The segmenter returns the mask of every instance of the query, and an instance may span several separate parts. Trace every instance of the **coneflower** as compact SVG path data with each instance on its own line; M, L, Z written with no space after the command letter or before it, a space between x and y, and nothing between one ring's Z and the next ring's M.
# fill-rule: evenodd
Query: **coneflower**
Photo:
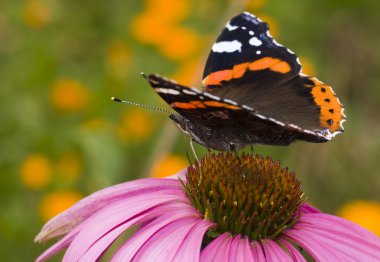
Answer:
M112 261L283 261L306 261L305 255L320 261L380 261L380 238L359 226L336 216L325 214L305 203L301 186L294 173L282 168L269 158L248 154L221 153L204 156L202 160L177 174L180 179L142 179L110 187L90 195L48 222L35 239L39 242L56 237L63 237L39 257L36 261L44 261L62 250L67 249L63 261L97 261L122 233L133 226L139 226L137 231L121 246L113 256Z

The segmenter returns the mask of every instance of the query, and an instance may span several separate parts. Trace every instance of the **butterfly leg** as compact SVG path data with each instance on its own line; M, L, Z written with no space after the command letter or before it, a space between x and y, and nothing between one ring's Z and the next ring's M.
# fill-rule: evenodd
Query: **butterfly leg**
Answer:
M193 139L190 139L190 146L194 155L194 156L198 163L200 163L195 151L193 143Z
M250 147L252 155L254 154L254 148L253 144L250 144Z
M229 150L230 152L234 152L236 155L239 162L239 165L242 166L242 165L239 154L238 155L238 151L235 145L236 144L230 143L229 146L230 149Z
M200 164L200 162L196 154L193 143L193 139L190 139L190 146L193 152L195 158L198 163ZM202 181L202 174L201 172L199 181L198 185L200 185Z

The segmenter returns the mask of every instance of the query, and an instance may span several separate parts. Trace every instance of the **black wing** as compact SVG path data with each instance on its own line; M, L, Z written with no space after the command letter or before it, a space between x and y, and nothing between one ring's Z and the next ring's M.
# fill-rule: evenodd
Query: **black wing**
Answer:
M249 13L245 12L229 20L224 29L217 39L213 46L206 63L203 75L203 83L207 91L211 92L225 86L230 85L230 82L241 81L248 82L252 85L264 88L269 85L272 86L278 86L297 76L301 70L301 66L296 55L291 51L285 47L279 44L270 36L268 24Z

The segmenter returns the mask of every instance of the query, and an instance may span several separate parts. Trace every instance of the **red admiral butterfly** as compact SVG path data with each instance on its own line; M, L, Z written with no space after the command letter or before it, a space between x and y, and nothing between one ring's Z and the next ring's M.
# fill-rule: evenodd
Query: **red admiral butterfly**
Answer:
M345 119L343 108L331 87L314 78L301 73L301 65L296 55L290 50L276 42L270 35L268 24L249 13L244 12L227 23L221 34L213 45L204 70L203 78L204 91L180 85L175 82L153 74L145 77L156 92L179 114L171 114L170 118L178 125L181 130L199 144L218 150L236 150L250 144L287 145L296 140L303 140L311 142L326 142L344 130L342 125Z

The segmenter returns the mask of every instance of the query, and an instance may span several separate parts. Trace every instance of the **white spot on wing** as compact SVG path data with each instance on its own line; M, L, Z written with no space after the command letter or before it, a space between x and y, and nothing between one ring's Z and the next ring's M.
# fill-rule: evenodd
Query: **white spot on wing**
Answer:
M297 56L296 61L298 64L298 65L302 66L301 65L299 58ZM330 87L330 89L331 89L331 88Z
M181 93L177 90L164 88L155 88L156 92L161 93L174 95L178 95Z
M274 39L272 39L273 43L278 46L281 47L282 47L284 46L280 44Z
M255 16L250 13L246 11L243 13L253 18L257 18Z
M254 35L254 31L249 31L249 35Z
M287 51L292 54L294 55L295 53L289 49L287 47Z
M255 46L260 46L262 43L263 42L256 37L252 37L249 41L249 44Z
M187 89L183 89L182 92L186 94L192 95L196 95L197 93L193 91Z
M229 23L231 22L229 22L225 25L225 29L226 28L230 31L232 31L238 28L238 26L234 26Z
M302 129L296 125L292 124L288 124L288 126L295 129L303 131L302 130Z
M241 28L244 30L246 30L246 27L242 26Z
M277 119L272 118L268 118L268 120L269 120L277 124L277 125L284 126L286 125L282 122L280 121L275 120Z
M232 41L225 41L214 43L214 45L212 47L212 51L214 52L221 53L225 52L230 53L238 51L241 52L241 48L242 46L241 42L237 41L238 40L234 40Z
M254 111L254 109L248 106L244 105L242 105L242 108L246 109L250 111Z
M257 55L261 54L261 52L262 51L258 50L256 52Z
M222 99L221 98L217 96L212 95L209 93L204 93L204 95L206 95L208 97L218 101Z
M236 103L236 102L229 99L223 99L223 101L234 105L238 105L238 103Z

